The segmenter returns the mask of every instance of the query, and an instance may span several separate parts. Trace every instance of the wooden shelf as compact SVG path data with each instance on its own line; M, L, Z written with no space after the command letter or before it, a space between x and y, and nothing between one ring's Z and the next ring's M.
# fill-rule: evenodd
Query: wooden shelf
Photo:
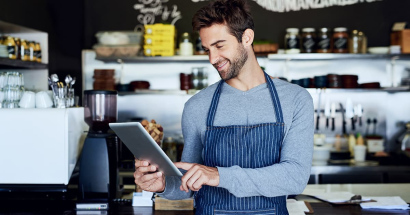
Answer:
M46 64L35 62L26 61L16 60L11 59L7 58L0 57L0 68L13 69L47 69L48 67L48 65Z
M352 60L375 59L392 59L393 57L397 57L397 60L410 60L410 54L347 54L325 53L326 54L318 53L304 53L300 54L272 54L261 56L257 56L257 58L264 58L270 60L287 60L298 61L321 60ZM141 63L164 62L208 62L209 60L208 55L194 55L192 56L187 56L153 57L135 56L137 57L96 57L96 60L98 60L109 63L118 63L122 61L124 63Z
M408 54L347 54L325 53L303 53L301 54L269 54L267 58L270 60L290 60L294 61L294 60L298 61L319 60L353 60L374 59L391 59L396 56L398 60L410 60L410 55Z

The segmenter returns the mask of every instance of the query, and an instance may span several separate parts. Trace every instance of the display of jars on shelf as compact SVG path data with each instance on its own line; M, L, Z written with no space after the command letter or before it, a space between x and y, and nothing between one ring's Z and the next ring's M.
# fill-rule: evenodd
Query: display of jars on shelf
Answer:
M1 40L0 41L0 57L4 57L15 60L29 61L33 62L37 62L41 63L42 61L41 47L39 42L34 41L30 41L20 38L9 36L3 36Z
M313 28L303 28L300 36L298 28L287 28L285 38L285 54L312 53L353 53L358 54L363 53L367 53L367 38L364 33L358 30L354 30L349 34L347 27L340 27L334 28L332 33L329 28L324 27L317 30Z

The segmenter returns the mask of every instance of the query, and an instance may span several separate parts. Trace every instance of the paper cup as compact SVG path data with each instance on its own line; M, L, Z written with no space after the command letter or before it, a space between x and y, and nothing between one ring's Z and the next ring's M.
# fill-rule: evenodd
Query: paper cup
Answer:
M354 160L358 162L363 162L365 161L366 153L366 149L367 147L363 145L358 145L354 146Z

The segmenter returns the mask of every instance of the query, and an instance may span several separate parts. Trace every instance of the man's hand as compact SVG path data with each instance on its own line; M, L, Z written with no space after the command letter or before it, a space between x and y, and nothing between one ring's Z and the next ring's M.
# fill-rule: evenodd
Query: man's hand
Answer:
M202 188L202 185L217 186L219 185L219 174L218 169L214 167L210 167L193 163L177 162L175 163L174 163L177 167L182 169L187 170L187 171L181 179L181 183L180 190L188 192L190 190L189 189L193 191L197 191Z
M135 184L139 185L141 189L151 192L160 192L164 191L165 187L165 178L162 172L154 172L158 169L154 166L149 164L149 162L147 161L135 159L135 173L134 171Z

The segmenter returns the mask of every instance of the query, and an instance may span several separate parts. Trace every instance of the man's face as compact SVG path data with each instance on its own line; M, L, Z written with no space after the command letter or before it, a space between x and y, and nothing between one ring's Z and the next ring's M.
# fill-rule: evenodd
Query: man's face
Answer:
M248 55L242 43L239 43L235 37L229 33L228 29L225 25L221 24L215 24L207 28L202 28L199 33L202 41L202 45L204 49L208 54L210 63L217 69L221 78L226 81L231 79L237 77L245 63L247 61Z

